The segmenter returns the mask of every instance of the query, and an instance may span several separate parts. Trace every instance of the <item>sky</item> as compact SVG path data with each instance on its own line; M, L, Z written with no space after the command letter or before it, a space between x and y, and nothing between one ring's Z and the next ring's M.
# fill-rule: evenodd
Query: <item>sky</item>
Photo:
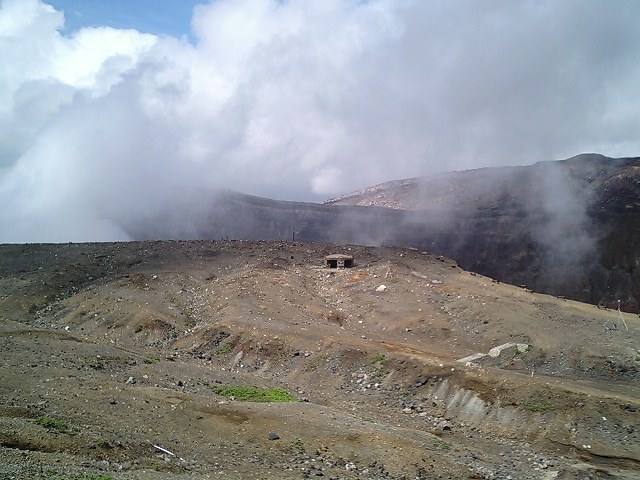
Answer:
M615 156L640 156L640 1L565 0L561 2L546 0L254 0L176 1L0 0L0 242L128 240L124 225L142 221L220 188L280 199L317 201L388 180L488 166L527 164L592 152Z
M62 32L66 34L72 34L82 28L87 27L108 27L120 29L132 29L160 36L172 36L178 38L186 37L191 40L191 20L194 7L199 4L204 4L207 0L104 0L100 1L92 0L49 0L46 2L58 10L64 12L65 22Z

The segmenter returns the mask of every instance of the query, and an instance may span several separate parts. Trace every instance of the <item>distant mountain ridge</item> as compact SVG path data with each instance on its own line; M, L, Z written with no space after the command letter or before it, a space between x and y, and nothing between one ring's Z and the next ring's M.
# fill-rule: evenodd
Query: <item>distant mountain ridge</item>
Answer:
M390 181L327 200L323 204L343 205L376 206L399 209L460 208L467 208L471 205L476 205L483 209L509 206L514 201L522 203L518 198L526 193L537 195L545 188L536 188L536 181L544 179L541 175L563 174L579 187L600 190L612 187L619 188L615 183L616 175L632 181L639 172L633 168L640 168L640 158L611 158L596 154L581 154L566 160L539 162L531 166L505 167L491 167L455 172L447 172L429 176ZM527 188L524 192L517 192L511 187L515 186Z
M563 161L544 161L530 166L487 168L388 182L328 200L326 205L350 205L383 207L412 212L416 216L429 212L438 211L449 220L440 235L433 236L430 246L424 241L418 243L459 261L463 267L513 284L525 284L539 291L563 295L593 303L615 304L619 300L629 309L638 310L640 298L639 252L640 232L640 158L611 158L596 154L582 154Z

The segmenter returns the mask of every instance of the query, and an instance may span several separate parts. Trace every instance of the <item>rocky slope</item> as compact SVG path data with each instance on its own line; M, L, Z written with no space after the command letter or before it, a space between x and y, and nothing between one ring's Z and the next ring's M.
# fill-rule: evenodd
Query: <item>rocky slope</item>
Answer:
M640 322L638 316L535 293L464 271L455 262L415 250L285 242L201 241L46 245L1 245L0 255L0 479L158 479L252 478L417 479L633 479L639 470ZM323 269L323 257L332 252L353 254L357 266L340 271ZM250 386L262 388L266 399L293 399L284 403L242 401ZM458 361L475 353L492 353L472 361Z

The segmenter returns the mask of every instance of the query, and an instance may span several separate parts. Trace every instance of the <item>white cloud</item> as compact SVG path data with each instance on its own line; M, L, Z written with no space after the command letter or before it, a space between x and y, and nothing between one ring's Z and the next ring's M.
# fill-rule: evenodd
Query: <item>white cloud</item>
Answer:
M69 40L59 42L52 71L53 76L63 83L95 92L97 95L107 93L109 89L122 80L122 74L135 67L138 59L145 53L149 51L156 41L154 36L140 33L133 30L119 30L111 28L87 28L80 31Z
M316 199L387 180L445 170L563 158L586 150L615 155L636 155L640 149L636 131L640 119L640 49L640 2L622 0L611 5L596 1L455 1L329 0L318 2L263 0L220 0L196 7L192 24L196 42L109 28L85 28L70 36L61 35L64 15L39 0L5 0L0 3L0 203L0 241L62 240L124 238L127 226L141 221L201 192L223 187L286 199Z

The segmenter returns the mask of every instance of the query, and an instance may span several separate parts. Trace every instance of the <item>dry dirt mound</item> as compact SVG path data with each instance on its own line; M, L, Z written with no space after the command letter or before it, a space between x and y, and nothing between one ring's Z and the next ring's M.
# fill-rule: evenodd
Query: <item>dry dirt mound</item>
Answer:
M453 261L414 250L296 243L232 241L0 246L0 346L4 358L0 370L0 478L19 479L337 478L341 479L430 478L545 479L558 478L637 478L640 461L638 409L640 405L639 317L538 294L463 271ZM347 253L356 257L353 269L331 270L322 267L325 254ZM494 353L469 363L457 361L473 353ZM516 343L497 354L493 347Z

